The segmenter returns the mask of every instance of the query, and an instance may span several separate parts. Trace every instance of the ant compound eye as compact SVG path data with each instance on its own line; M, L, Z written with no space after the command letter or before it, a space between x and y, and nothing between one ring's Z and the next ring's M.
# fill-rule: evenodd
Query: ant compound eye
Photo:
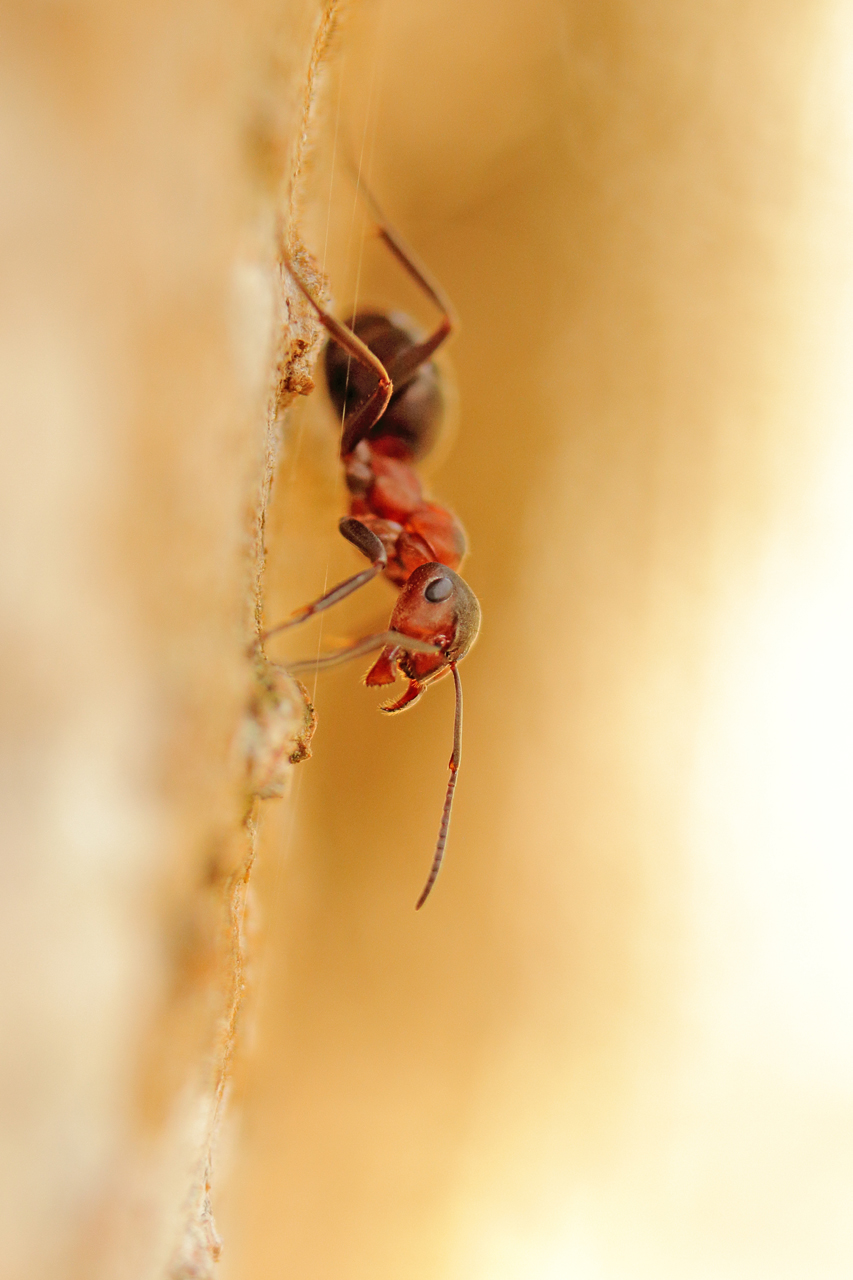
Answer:
M425 589L425 598L432 603L437 603L442 602L448 598L453 590L453 583L449 577L441 577L432 581Z

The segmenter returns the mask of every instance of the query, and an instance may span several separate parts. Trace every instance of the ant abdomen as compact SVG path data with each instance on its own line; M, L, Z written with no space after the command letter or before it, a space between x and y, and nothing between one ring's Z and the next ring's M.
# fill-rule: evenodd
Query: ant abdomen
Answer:
M394 390L384 414L368 433L367 437L374 451L406 461L417 461L428 455L436 443L440 431L445 404L438 367L432 359L424 362L407 378L396 380L394 367L421 339L409 318L397 313L361 312L346 323L384 365L394 383ZM344 418L357 405L364 402L376 386L376 378L371 370L358 362L334 340L330 339L325 350L325 373L330 396L340 418Z

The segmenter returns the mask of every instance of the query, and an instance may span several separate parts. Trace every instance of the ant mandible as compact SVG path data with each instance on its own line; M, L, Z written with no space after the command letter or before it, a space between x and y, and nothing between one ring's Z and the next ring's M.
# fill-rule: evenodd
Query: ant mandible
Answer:
M330 336L325 352L325 373L331 400L343 419L340 453L350 498L350 515L339 522L339 532L371 562L371 566L348 578L262 636L262 641L323 611L382 574L400 590L387 630L364 638L347 647L288 667L289 672L327 667L381 648L381 653L363 679L367 687L393 684L399 671L409 682L404 694L380 709L389 714L411 707L431 684L452 672L456 695L453 748L449 763L450 773L432 866L415 910L427 901L442 864L461 756L462 692L458 666L478 635L481 613L476 596L457 572L468 548L465 532L454 513L426 499L414 465L434 447L443 407L439 368L431 358L454 329L452 306L371 202L380 239L442 315L434 332L421 342L405 317L372 311L357 312L343 325L316 300L287 255L284 264Z

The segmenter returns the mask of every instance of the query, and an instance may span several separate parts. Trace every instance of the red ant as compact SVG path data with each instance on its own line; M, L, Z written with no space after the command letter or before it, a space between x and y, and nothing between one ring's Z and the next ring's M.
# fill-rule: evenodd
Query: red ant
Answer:
M350 516L339 521L339 530L372 564L344 581L263 635L262 641L334 605L382 573L400 590L387 630L364 638L346 648L289 666L290 672L327 667L381 647L381 653L363 680L368 687L394 684L398 670L409 680L404 694L380 709L389 714L412 706L432 683L452 672L456 696L453 749L449 764L450 774L431 871L415 908L423 907L439 873L447 839L452 802L461 758L462 690L457 667L477 637L481 610L475 595L456 571L468 550L465 532L453 513L426 499L414 466L435 444L443 408L439 368L431 358L454 328L450 303L375 209L378 236L442 314L436 330L421 342L405 317L370 311L357 312L343 325L317 302L287 256L284 264L330 336L325 353L325 373L330 396L343 421L340 454L350 495Z

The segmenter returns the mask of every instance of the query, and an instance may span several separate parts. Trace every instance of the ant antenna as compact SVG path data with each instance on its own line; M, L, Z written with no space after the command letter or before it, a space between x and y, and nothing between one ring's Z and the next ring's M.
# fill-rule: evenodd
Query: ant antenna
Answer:
M451 668L455 684L456 700L453 749L449 764L450 774L434 857L426 884L416 904L415 910L419 910L425 903L436 881L442 864L447 838L452 804L461 758L462 710L462 692L461 683L456 664L452 663Z

